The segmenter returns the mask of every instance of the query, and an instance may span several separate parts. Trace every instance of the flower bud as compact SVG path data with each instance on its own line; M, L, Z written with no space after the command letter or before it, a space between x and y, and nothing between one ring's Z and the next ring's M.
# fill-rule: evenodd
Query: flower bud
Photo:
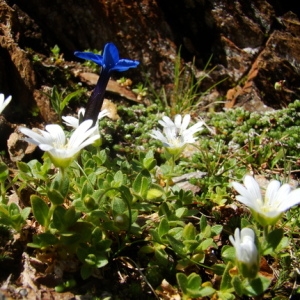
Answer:
M234 233L234 237L232 236L229 237L230 242L232 243L234 247L236 252L236 256L237 266L239 271L243 277L248 278L255 278L259 270L259 263L260 259L258 251L255 242L255 234L253 230L249 228L243 228L240 232L240 228L236 228Z

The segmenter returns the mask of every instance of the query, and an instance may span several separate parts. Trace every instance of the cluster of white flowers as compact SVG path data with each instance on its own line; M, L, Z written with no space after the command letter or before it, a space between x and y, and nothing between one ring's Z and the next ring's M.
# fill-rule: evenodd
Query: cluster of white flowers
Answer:
M160 125L162 125L163 129L162 131L158 130L152 130L150 136L156 139L161 141L166 148L172 151L172 149L177 150L182 150L185 145L194 143L197 139L194 134L202 130L204 125L204 121L200 121L195 124L189 128L188 128L191 118L189 114L186 114L183 118L180 114L176 114L174 119L174 123L168 116L163 116L162 119L158 121Z
M70 116L64 116L63 119L67 125L75 129L70 138L67 138L65 133L61 126L54 124L46 125L45 130L39 130L39 133L21 126L20 131L25 135L29 137L24 139L30 143L37 145L42 150L47 152L53 163L57 167L65 168L72 163L83 148L95 142L100 139L98 124L92 127L93 120L87 120L81 123L80 122L80 118L81 114L84 114L84 109L80 109L77 118ZM98 120L109 114L107 110L100 112Z
M300 203L300 189L291 190L293 189L289 184L285 184L281 185L279 181L275 180L270 181L265 193L265 195L263 198L258 182L251 176L247 174L244 178L244 185L237 182L232 183L233 188L240 194L235 198L240 202L249 207L254 217L262 226L273 225L280 219L283 213L293 206Z
M91 144L95 141L100 138L100 134L95 134L96 128L92 127L92 120L83 121L73 133L69 139L67 137L61 126L56 124L52 124L46 125L45 130L39 130L39 133L25 127L21 127L20 130L23 134L30 138L25 138L26 141L33 144L38 145L41 150L46 151L49 155L53 163L57 167L65 168L70 165L70 164L77 156L81 149Z
M252 176L246 175L244 178L244 185L237 182L232 183L233 188L240 194L236 196L237 200L250 208L254 219L261 225L265 227L271 225L275 225L278 220L282 217L282 214L293 206L300 203L300 189L294 189L288 184L282 184L276 180L271 180L267 187L263 198L262 193L258 183ZM235 249L236 253L237 265L240 272L244 277L253 278L256 276L259 269L259 253L255 241L255 234L253 230L249 228L244 228L240 231L237 227L233 236L228 237Z

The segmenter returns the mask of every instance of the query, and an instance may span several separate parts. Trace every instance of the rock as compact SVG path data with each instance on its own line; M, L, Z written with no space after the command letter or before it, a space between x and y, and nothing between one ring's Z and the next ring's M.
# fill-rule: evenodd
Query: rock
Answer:
M19 47L18 42L18 27L19 25L17 17L13 9L7 5L5 1L0 1L0 14L1 20L0 29L1 33L0 38L0 61L1 69L7 71L1 72L0 83L1 92L3 93L12 95L12 101L7 109L8 113L7 114L9 119L18 120L28 114L33 103L32 91L35 86L35 74L32 68L32 65L24 50Z
M15 162L20 161L26 156L24 155L29 155L29 156L36 150L37 146L29 143L24 140L22 135L21 134L17 132L13 132L9 137L7 141L7 145L8 151L11 161Z
M1 32L0 45L2 49L0 53L0 63L6 71L0 77L0 90L6 94L12 94L15 105L8 114L8 120L12 119L29 118L30 106L35 105L39 107L42 118L47 122L55 122L55 117L48 102L41 94L43 84L53 88L55 78L62 84L70 84L67 78L56 77L58 67L62 70L67 61L75 60L74 51L92 49L102 50L105 43L114 42L119 49L120 57L138 59L141 63L137 69L130 70L125 74L135 82L145 82L145 78L157 89L164 87L169 91L174 81L174 61L180 48L183 66L194 61L196 72L203 72L207 62L212 57L208 66L209 78L204 85L207 89L208 84L217 85L213 92L227 98L226 107L242 106L251 110L276 109L284 106L298 98L299 62L299 23L297 6L287 2L278 4L278 1L254 0L188 0L182 1L162 0L147 0L130 2L123 0L82 0L78 2L67 0L40 1L36 0L18 1L8 1L0 0ZM56 43L59 47L64 61L60 66L52 61L52 67L42 63L39 68L30 61L36 53L49 56ZM284 82L282 89L273 91L275 82ZM49 76L51 72L51 80L46 80L43 76ZM214 97L206 97L212 101ZM172 92L165 92L171 96ZM198 88L202 91L203 86Z
M6 149L6 141L11 133L13 132L13 128L12 124L9 123L4 117L0 115L0 138L1 136L0 143L0 151Z
M300 97L299 89L300 71L300 50L299 46L300 40L299 36L295 36L292 32L288 32L284 30L275 30L270 36L264 48L252 64L252 66L246 77L245 84L236 86L234 91L227 93L227 102L225 107L229 108L235 105L242 106L251 111L262 110L278 109L283 107ZM279 90L274 88L275 83L284 81L285 84Z

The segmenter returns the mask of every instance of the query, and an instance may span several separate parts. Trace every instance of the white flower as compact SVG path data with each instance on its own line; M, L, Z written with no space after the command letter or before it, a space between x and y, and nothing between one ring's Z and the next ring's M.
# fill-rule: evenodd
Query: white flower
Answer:
M78 118L71 116L62 116L62 118L67 126L69 126L75 129L79 126L79 120L83 117L85 113L85 109L84 108L80 108L78 112ZM108 115L109 115L109 111L106 109L105 109L101 111L98 116L98 120L99 120ZM98 126L95 127L98 128Z
M81 149L91 144L96 140L100 138L99 134L95 134L95 127L91 127L93 122L92 120L87 120L83 122L78 127L73 133L69 139L67 139L64 131L59 125L55 124L46 125L46 131L40 130L40 134L33 131L27 128L22 127L20 130L23 134L29 137L24 139L33 144L38 145L41 150L46 151L49 155L53 163L56 167L60 167L64 168L71 164L79 153Z
M263 199L259 185L256 181L252 176L246 175L244 179L244 186L237 182L232 183L233 188L240 194L235 198L239 201L250 208L252 212L254 217L261 225L265 226L270 225L274 225L280 218L284 212L293 206L300 203L300 189L293 190L289 184L284 184L280 187L280 182L276 180L272 180L269 184L266 190L265 196Z
M162 120L159 120L159 124L163 126L163 131L157 130L152 130L150 136L161 141L165 147L170 148L178 149L182 149L186 144L194 143L197 139L197 137L194 137L194 134L202 129L205 121L200 121L195 124L189 128L188 127L191 118L189 114L185 115L182 119L181 115L177 114L174 119L174 123L170 118L166 116L163 117Z
M234 247L236 252L236 258L239 270L244 277L254 278L257 274L259 267L259 253L256 246L255 241L255 234L253 230L249 228L243 228L240 232L239 228L235 228L234 236L229 236L230 241Z
M0 115L2 112L10 102L12 98L11 96L8 96L5 100L4 95L5 94L0 93Z

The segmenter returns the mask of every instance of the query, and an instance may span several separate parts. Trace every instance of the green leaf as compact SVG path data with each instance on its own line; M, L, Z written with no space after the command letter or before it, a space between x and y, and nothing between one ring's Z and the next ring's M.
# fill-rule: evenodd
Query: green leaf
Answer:
M159 267L164 268L168 267L170 264L169 256L164 249L156 249L155 252L155 258Z
M115 214L114 217L114 225L115 225L121 230L130 230L131 224L129 216L127 214L123 213L124 214Z
M196 238L196 229L192 223L188 223L183 229L182 235L183 239L188 240L195 240Z
M70 183L69 182L69 178L66 176L61 176L59 180L60 180L60 185L59 190L62 196L65 197L66 197L69 191L69 187Z
M243 281L244 294L245 294L248 296L255 297L260 295L265 291L266 291L271 283L272 280L260 275L260 276L250 281L247 280L247 279Z
M57 206L54 211L53 213L53 217L52 222L56 229L62 232L66 229L64 220L65 218L65 214L66 210L61 206Z
M67 228L75 224L75 223L79 217L79 214L76 214L76 211L74 206L71 206L66 210L64 218L65 227Z
M21 212L21 216L24 221L27 219L31 211L31 207L28 207L24 208Z
M94 190L91 184L87 181L83 184L81 191L81 199L83 199L88 195L92 195L94 191Z
M204 286L206 287L202 287L199 292L199 297L207 297L215 293L216 290L213 288L209 286Z
M205 229L207 225L207 220L205 216L203 214L200 219L200 229L202 233Z
M4 182L7 178L9 174L9 171L7 166L2 161L0 164L0 181Z
M99 253L96 257L96 267L99 268L103 267L108 264L108 260L106 256L104 255L99 255Z
M216 299L227 300L232 300L236 299L235 295L229 292L219 291L217 291L217 296L218 298Z
M36 248L40 248L52 246L58 244L59 240L52 234L48 232L46 233L42 233L38 235L34 235L33 238L33 242L26 245L29 247Z
M20 215L20 207L15 203L13 202L9 205L8 210L11 217L15 215Z
M0 203L0 215L3 214L9 216L8 206L6 204Z
M213 269L213 273L220 276L224 273L226 266L227 265L221 264L216 264L212 266Z
M141 196L145 196L147 192L149 185L150 187L151 181L152 181L151 176L148 170L144 170L140 172L135 179L132 185L133 191L137 194Z
M223 246L221 252L221 256L225 263L230 262L228 261L234 262L236 258L236 255L234 247L228 245L224 245L226 246Z
M73 98L77 97L84 92L82 91L84 90L77 90L73 92L68 94L63 100L62 102L61 100L60 107L60 111L62 112L63 110Z
M183 293L183 294L187 294L187 287L188 279L186 275L182 273L176 273L176 276L177 282L180 288Z
M185 248L183 243L172 236L173 235L167 234L166 237L168 240L171 246L176 253L180 255L186 255L185 250L184 252L184 248Z
M153 157L145 157L143 160L143 167L149 171L151 171L157 164L156 158L155 160Z
M228 290L232 287L232 283L231 282L232 278L230 274L230 271L233 267L233 265L230 261L227 265L223 274L220 286L220 291L226 292Z
M177 209L176 209L175 213L176 217L180 219L181 218L187 215L188 211L189 210L185 207L181 207Z
M119 191L121 192L122 198L123 199L126 201L127 201L128 205L131 205L132 203L133 197L131 193L129 188L127 186L123 185L119 187Z
M142 195L146 195L146 199L149 201L153 201L158 200L163 201L161 200L165 199L165 194L164 189L160 186L156 184L152 184L150 188L149 187L148 183L147 183L143 186L145 190L142 191ZM146 188L147 186L147 190Z
M48 226L49 218L49 209L48 205L44 202L45 201L36 195L31 195L31 197L30 197L33 214L35 218L38 222L41 225L46 227Z
M284 232L282 228L279 228L274 230L269 233L266 239L266 243L263 243L262 248L263 246L263 255L267 255L272 253L273 252L274 252L277 247L281 242L284 234Z
M240 277L241 276L235 276L233 277L231 282L234 288L236 293L238 296L242 296L243 294L243 290L242 281Z
M161 238L166 234L167 234L170 228L168 221L164 218L163 218L160 223L158 227L157 233L158 232L160 238Z
M89 278L93 273L94 267L92 267L86 264L82 265L80 272L82 279L85 280Z
M210 247L217 248L212 238L210 238L203 240L199 245L197 248L198 251L198 249L204 251L210 248Z
M150 229L149 232L151 236L153 241L157 243L162 243L159 233L155 230L154 229Z
M111 182L111 186L114 187L118 188L122 186L124 178L124 177L121 171L120 170L115 173L113 181Z
M47 195L52 204L56 205L60 205L64 203L64 196L57 190L53 189L49 189L47 192Z
M30 168L26 163L22 162L17 162L17 166L20 171L26 173L30 173Z
M112 207L113 213L114 215L118 214L122 214L126 211L128 210L127 204L122 199L115 197L112 202Z
M222 232L223 228L223 226L221 225L215 225L211 227L212 235L212 236L216 236L220 234Z
M194 273L191 273L188 277L188 288L195 291L199 291L199 289L202 283L202 279L201 278L198 274Z

